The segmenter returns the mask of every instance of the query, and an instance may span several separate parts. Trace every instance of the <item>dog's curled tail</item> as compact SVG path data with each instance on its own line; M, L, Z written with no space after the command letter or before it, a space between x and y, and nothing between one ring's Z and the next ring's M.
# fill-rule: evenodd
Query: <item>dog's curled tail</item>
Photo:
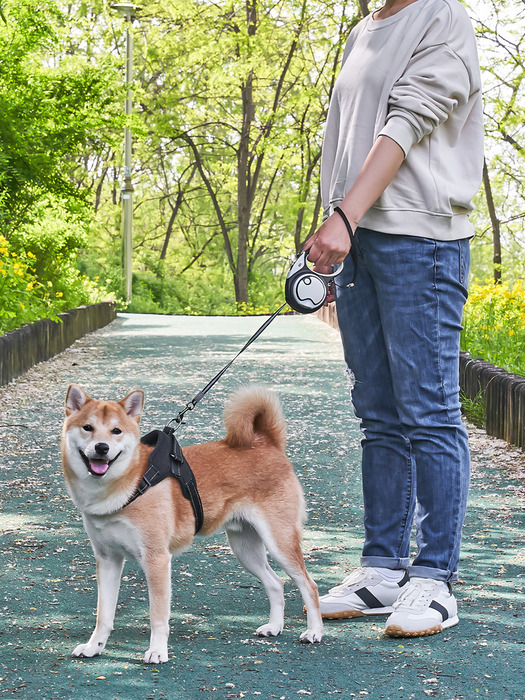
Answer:
M277 447L284 452L286 443L286 425L279 399L273 392L260 385L252 385L237 390L230 398L224 409L224 420L226 428L225 442L232 448L247 448L252 446L256 437L262 435Z

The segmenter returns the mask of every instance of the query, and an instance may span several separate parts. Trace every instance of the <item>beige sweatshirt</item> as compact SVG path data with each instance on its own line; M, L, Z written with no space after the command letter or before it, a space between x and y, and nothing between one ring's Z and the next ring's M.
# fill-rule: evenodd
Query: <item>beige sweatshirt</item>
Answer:
M468 219L473 197L481 184L483 157L483 131L480 72L473 29L468 15L457 0L418 0L391 17L376 21L370 14L352 30L345 50L341 72L336 82L330 105L324 136L321 171L321 189L325 218L330 214L352 186L376 138L382 134L395 140L405 152L405 159L393 181L362 219L361 226L386 233L419 236L441 240L453 240L473 236L473 227Z

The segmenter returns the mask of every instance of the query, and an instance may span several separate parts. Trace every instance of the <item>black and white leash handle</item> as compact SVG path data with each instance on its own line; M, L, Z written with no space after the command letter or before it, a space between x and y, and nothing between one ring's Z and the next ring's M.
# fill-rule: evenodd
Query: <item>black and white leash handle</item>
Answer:
M342 262L332 273L322 274L308 266L308 251L302 251L290 269L285 282L285 298L290 307L299 313L306 314L319 310L324 304L328 296L329 287L334 277L340 274L344 266Z
M291 308L300 313L305 314L314 312L320 309L326 302L333 279L343 271L344 263L341 263L337 266L333 266L333 272L328 274L322 273L308 266L308 252L303 251L292 266L288 274L285 285L285 297ZM349 287L353 286L356 272L357 260L355 248L355 236L351 225L345 213L340 207L336 206L334 210L342 219L347 229L350 241L350 251L354 266L353 275Z

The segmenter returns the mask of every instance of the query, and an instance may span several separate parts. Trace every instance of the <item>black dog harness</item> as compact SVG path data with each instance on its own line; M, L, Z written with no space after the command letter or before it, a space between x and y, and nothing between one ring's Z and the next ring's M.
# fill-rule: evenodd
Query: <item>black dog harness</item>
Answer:
M204 518L202 503L198 491L195 477L191 468L184 456L181 448L174 434L174 429L166 426L163 430L154 430L141 438L141 443L151 446L155 446L149 457L147 469L135 492L125 505L127 506L148 490L168 477L173 477L179 482L183 496L191 502L196 522L195 533L199 532L202 527Z

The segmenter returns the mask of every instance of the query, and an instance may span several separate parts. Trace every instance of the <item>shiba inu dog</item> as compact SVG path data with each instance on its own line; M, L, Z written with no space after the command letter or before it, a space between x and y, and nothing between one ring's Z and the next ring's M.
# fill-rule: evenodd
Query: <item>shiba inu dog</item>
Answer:
M166 478L130 502L146 471L152 447L140 442L139 424L145 399L142 391L134 391L120 401L93 400L78 385L70 385L67 395L61 447L64 476L71 498L81 512L96 557L98 590L97 623L89 641L76 647L72 656L91 657L102 653L112 629L124 559L134 558L145 572L149 592L151 636L143 661L155 664L167 662L171 588L171 556L189 548L195 534L195 515L190 501L183 496L180 485L175 478ZM286 425L277 396L262 387L248 387L233 395L224 410L226 436L222 440L185 447L182 451L194 474L203 508L203 523L199 534L208 535L220 528L225 529L232 550L242 565L262 582L270 602L269 622L256 629L259 636L273 636L281 633L284 623L283 583L267 562L267 551L297 584L307 609L307 629L299 636L302 642L320 642L323 634L317 586L306 571L300 544L305 511L301 487L285 454Z

